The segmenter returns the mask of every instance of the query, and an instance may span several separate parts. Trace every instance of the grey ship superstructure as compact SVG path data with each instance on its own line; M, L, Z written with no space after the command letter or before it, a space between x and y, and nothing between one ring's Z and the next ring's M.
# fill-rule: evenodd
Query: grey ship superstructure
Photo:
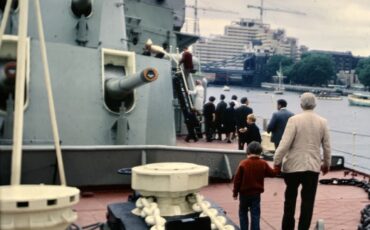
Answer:
M174 147L176 139L175 126L175 105L180 104L178 109L184 113L191 109L192 103L187 91L191 84L185 83L181 70L177 68L175 50L190 45L198 38L190 34L182 34L180 30L184 22L185 0L106 0L102 1L82 0L40 0L51 79L67 181L70 185L100 185L129 183L129 178L117 174L118 169L152 162L181 161L203 164L210 166L210 176L230 178L243 154L236 151L226 156L224 151L185 149ZM52 134L48 112L47 100L40 54L40 42L38 36L33 1L30 1L28 24L28 44L26 52L26 79L24 105L24 117L22 175L22 183L57 183L57 173ZM0 169L0 184L9 184L12 143L14 79L18 27L18 1L14 1L0 52ZM152 46L149 56L143 55L143 49L151 41ZM2 0L0 6L2 12L6 2Z

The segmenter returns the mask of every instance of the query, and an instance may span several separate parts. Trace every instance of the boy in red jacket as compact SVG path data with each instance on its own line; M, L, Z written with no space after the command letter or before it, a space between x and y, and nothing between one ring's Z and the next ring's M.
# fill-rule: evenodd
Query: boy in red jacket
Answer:
M239 208L240 230L248 230L248 210L252 211L251 212L251 230L260 230L260 202L261 198L260 196L264 191L264 177L274 177L279 173L280 169L276 168L272 169L265 160L261 159L260 155L262 152L262 147L259 142L253 141L248 145L247 150L247 159L241 161L239 165L234 179L233 197L236 201L239 193Z

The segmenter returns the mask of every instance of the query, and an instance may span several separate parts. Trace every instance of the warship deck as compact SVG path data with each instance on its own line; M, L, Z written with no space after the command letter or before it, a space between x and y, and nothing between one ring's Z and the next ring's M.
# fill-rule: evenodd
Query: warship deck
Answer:
M319 184L318 187L311 229L315 228L316 222L320 219L324 220L325 226L325 230L355 230L360 222L360 212L369 202L367 195L363 189L358 187L338 185L323 185ZM97 190L83 190L80 202L74 207L78 214L78 219L76 223L80 226L87 226L94 223L106 221L107 204L125 201L132 192L129 187L115 188L110 189L106 188ZM265 191L262 196L261 205L261 229L265 230L276 229L280 229L283 210L285 183L281 178L265 178ZM213 183L202 189L200 193L224 208L230 218L237 224L239 223L238 218L238 201L233 200L232 195L232 183L227 182L225 183ZM198 147L224 149L237 149L236 142L228 144L223 141L214 141L210 143L201 140L195 143L186 143L183 138L179 138L177 142L178 146ZM327 178L344 178L344 171L331 171L325 176L320 175L320 179ZM296 212L296 219L298 218L300 207L300 198L298 197ZM356 176L357 179L362 180L362 176ZM348 174L345 178L352 178Z

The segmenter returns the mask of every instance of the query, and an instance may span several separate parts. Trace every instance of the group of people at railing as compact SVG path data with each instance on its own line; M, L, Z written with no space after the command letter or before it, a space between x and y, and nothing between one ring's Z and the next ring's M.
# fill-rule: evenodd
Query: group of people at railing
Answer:
M232 95L230 102L226 102L226 96L223 94L220 95L219 102L215 104L216 97L210 96L205 104L203 104L203 100L204 90L199 79L198 81L197 79L195 89L192 91L188 91L192 94L196 95L192 109L186 121L191 128L189 129L197 129L196 132L189 133L185 139L188 143L191 140L198 141L198 139L203 137L199 127L202 125L196 120L201 120L204 124L204 130L206 141L211 142L214 140L223 140L230 144L234 139L238 138L238 149L240 150L244 149L245 144L251 143L253 141L262 142L260 129L256 123L257 117L253 114L253 110L249 105L248 97L242 97L239 102L236 95ZM271 140L275 145L275 149L278 146L288 120L293 114L286 109L287 103L285 100L281 99L277 101L277 107L278 111L274 113L267 127L267 132L272 132ZM225 139L222 138L224 134Z
M216 139L221 141L224 133L226 137L225 140L229 143L238 136L238 143L239 149L243 149L245 144L254 141L262 142L259 129L255 123L256 121L256 117L253 113L253 109L248 106L249 103L246 97L241 98L240 103L238 101L236 95L233 95L229 103L225 102L226 96L222 94L220 96L220 101L215 105L216 98L214 96L210 96L205 104L201 108L198 106L194 106L195 109L192 110L193 116L197 116L200 117L204 124L205 137L207 142L211 142ZM196 136L188 135L186 141L193 139L196 142L198 137L203 137L200 135ZM196 102L195 105L199 105ZM201 84L200 82L196 84Z

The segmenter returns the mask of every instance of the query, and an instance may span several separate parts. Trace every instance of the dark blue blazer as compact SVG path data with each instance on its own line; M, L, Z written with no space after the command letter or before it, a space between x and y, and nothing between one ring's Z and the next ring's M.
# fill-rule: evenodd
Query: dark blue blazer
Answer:
M281 108L280 110L274 113L269 123L267 128L267 132L271 132L272 133L271 137L271 141L274 142L275 146L278 146L281 139L283 135L287 122L290 117L294 115L293 113L289 111L285 108Z

